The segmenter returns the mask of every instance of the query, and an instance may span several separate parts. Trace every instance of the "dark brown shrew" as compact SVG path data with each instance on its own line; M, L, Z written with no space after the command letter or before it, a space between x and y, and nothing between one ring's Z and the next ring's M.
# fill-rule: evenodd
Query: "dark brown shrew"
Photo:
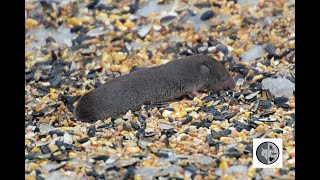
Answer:
M108 81L99 87L82 96L78 102L74 113L77 120L87 122L95 122L109 117L116 118L125 113L129 110L134 111L138 110L144 104L168 101L194 92L203 90L210 91L217 91L225 89L233 89L235 85L234 81L222 63L219 62L208 56L199 54L185 57L171 61L165 64L153 67L143 69L124 75L118 77Z

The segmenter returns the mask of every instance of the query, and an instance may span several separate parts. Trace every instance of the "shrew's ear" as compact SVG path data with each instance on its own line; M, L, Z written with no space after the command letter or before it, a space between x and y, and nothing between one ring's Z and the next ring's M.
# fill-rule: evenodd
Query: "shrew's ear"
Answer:
M205 64L201 64L200 68L201 74L205 74L205 75L209 74L210 70L208 66Z

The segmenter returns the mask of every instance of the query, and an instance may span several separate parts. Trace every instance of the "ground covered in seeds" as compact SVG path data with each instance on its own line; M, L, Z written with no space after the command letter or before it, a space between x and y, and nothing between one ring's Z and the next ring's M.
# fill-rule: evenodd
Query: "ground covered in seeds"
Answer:
M25 69L25 179L198 179L295 179L295 143L294 136L295 114L294 81L295 55L295 2L283 0L213 0L207 1L135 0L83 0L42 1L26 0ZM207 54L223 62L229 70L237 85L235 89L216 93L206 93L204 99L186 97L179 100L152 105L143 105L140 111L130 112L117 119L100 120L94 124L76 122L72 113L79 97L113 78L137 69L163 64L177 58L200 53ZM252 138L283 138L283 169L257 169L252 167Z

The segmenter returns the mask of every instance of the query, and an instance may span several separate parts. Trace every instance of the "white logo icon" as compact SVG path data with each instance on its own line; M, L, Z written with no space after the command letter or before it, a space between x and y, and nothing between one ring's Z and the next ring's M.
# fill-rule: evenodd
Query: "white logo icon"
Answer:
M253 139L253 167L258 168L282 168L283 163L282 160L282 139L271 139L267 138L265 139Z

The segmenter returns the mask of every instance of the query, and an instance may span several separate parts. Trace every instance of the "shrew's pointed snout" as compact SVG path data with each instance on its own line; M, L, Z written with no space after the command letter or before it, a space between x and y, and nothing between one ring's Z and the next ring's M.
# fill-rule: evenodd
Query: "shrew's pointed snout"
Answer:
M224 83L224 88L225 90L234 89L236 85L235 82L232 77L228 78Z

